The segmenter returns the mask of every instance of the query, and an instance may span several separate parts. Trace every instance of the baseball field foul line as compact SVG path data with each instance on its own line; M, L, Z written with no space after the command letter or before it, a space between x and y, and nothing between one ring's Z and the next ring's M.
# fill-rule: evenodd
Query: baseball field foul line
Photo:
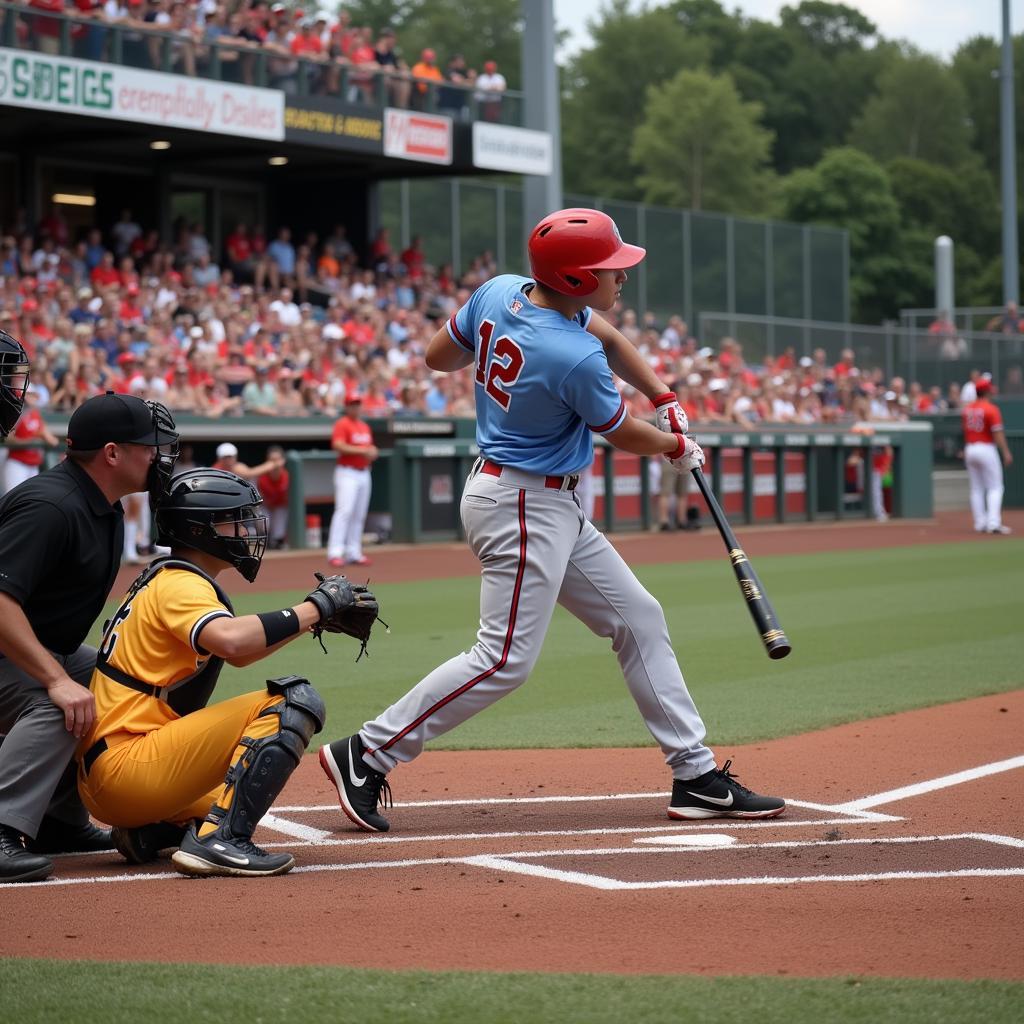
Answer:
M1024 767L1024 755L1022 755L903 787L834 806L833 811L860 811L943 789L1014 769Z

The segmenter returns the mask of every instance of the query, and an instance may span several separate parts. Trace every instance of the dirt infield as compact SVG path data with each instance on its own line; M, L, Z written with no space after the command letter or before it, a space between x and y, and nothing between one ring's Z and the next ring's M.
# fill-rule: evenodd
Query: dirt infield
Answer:
M347 824L313 756L306 758L256 836L263 845L293 850L299 865L289 876L259 881L184 879L165 862L129 871L116 853L58 858L56 877L41 883L0 886L4 917L0 956L242 963L286 963L391 968L713 974L838 975L1024 979L1024 939L1018 918L1024 892L1024 789L1021 785L1024 690L720 751L743 781L791 801L786 816L770 822L670 822L665 815L668 778L656 749L432 752L391 775L396 797L390 834L366 836ZM968 540L1001 544L1001 538L975 538L962 512L933 522L742 531L750 555ZM407 580L417 571L451 576L477 571L461 546L375 552L374 579ZM631 563L722 556L717 534L644 536L616 540ZM259 581L266 587L293 587L323 556L293 555L268 560Z
M720 752L733 758L741 776L792 801L786 817L769 822L673 823L665 817L666 794L651 787L666 774L655 750L432 752L392 775L397 799L388 835L354 832L335 804L314 758L307 757L256 837L266 845L294 850L300 866L286 877L256 881L182 879L164 863L128 872L116 854L59 858L56 880L0 887L5 919L0 955L89 959L337 964L357 967L713 974L844 975L1024 979L1024 945L1019 920L1024 874L1024 790L1019 783L1024 690ZM251 927L257 915L273 927L263 933Z

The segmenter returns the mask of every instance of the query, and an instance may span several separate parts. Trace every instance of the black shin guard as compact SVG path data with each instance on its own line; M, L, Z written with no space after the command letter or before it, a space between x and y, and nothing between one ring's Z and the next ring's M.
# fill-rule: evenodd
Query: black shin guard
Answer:
M234 789L230 807L225 809L215 805L206 819L217 824L217 829L229 836L250 838L262 817L267 813L288 779L299 763L312 736L322 728L326 714L322 698L307 681L298 677L267 681L271 693L283 693L284 701L262 712L261 716L279 715L279 732L261 739L242 738L239 744L247 748L243 755L228 771L224 781Z

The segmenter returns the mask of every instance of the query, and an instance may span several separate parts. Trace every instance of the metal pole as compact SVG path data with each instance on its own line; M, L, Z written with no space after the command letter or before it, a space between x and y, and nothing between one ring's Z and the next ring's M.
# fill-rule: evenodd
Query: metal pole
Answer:
M521 49L522 75L524 86L524 127L549 132L552 139L552 173L547 177L527 175L523 178L523 212L524 230L528 231L547 214L563 207L560 117L560 98L558 68L555 59L555 26L553 0L520 0L524 22L524 44Z
M1017 216L1016 161L1015 147L1013 42L1010 24L1010 0L1002 0L1002 56L1000 74L1002 233L1003 277L1003 303L1018 302L1019 278Z

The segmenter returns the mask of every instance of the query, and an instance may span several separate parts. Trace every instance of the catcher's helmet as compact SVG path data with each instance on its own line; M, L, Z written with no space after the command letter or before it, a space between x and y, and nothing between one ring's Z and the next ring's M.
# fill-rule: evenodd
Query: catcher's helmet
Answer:
M568 208L551 214L540 221L529 236L528 249L532 275L536 281L558 293L573 296L585 296L596 290L598 282L592 271L600 269L626 269L639 263L646 254L646 249L623 242L614 221L601 211L583 208Z
M155 515L159 543L193 548L232 564L250 583L256 579L267 543L267 522L260 493L253 484L227 471L207 468L180 471L172 477L168 490L158 506ZM233 528L228 532L222 532L226 523Z
M29 363L27 355L19 341L0 329L0 440L6 438L21 414L29 381Z

